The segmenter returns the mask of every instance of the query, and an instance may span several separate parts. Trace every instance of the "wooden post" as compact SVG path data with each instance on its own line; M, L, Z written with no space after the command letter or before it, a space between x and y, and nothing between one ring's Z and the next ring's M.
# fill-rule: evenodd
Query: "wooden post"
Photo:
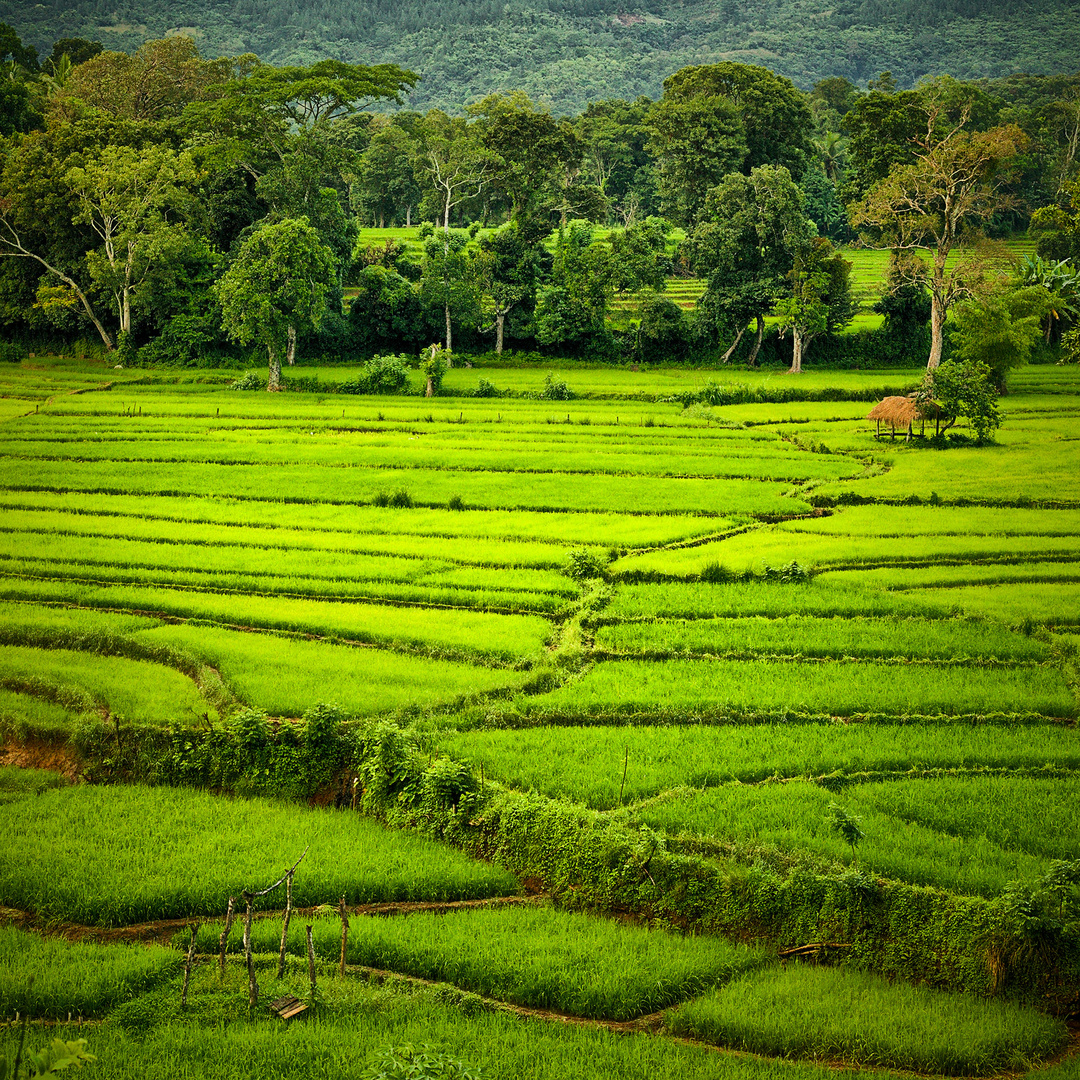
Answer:
M347 940L349 927L349 923L344 895L339 902L339 912L342 922L342 929L341 948L339 970L339 977L343 978L345 973L346 955Z
M249 1008L254 1010L258 1000L258 985L254 970L251 943L251 928L253 912L253 894L247 891L243 891L242 896L246 903L246 909L244 931L244 948L248 975L249 991Z
M277 976L280 980L283 974L285 962L288 930L291 918L293 872L289 871L286 881L286 903L280 947Z
M621 787L620 786L619 805L621 806L623 802L623 796L628 768L628 744L625 749L624 762L624 770Z
M227 939L235 918L235 898L230 896L228 903L226 917L225 926L219 938L219 974L222 980L224 979L225 962Z
M306 934L311 1003L314 1004L316 989L316 980L315 957L312 936L312 925L306 925Z
M186 1009L188 990L191 970L193 965L195 953L195 948L198 929L198 923L191 928L191 939L186 957L181 999L181 1010Z

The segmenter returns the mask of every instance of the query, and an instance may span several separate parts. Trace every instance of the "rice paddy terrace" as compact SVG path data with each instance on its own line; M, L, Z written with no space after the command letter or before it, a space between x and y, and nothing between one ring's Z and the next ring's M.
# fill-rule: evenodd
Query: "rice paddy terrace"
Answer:
M1080 701L1080 371L1036 366L1013 373L994 446L875 440L870 404L916 383L918 371L811 372L566 369L572 401L543 400L544 371L483 369L502 396L474 397L480 373L455 367L437 399L231 390L236 373L150 374L49 357L0 371L0 722L8 765L0 773L0 1010L60 1026L63 1039L87 1038L94 1076L362 1075L387 1044L428 1045L501 1077L826 1077L839 1065L950 1075L1015 1074L1066 1055L1043 1076L1064 1080L1078 1069L1063 1018L1075 1011ZM228 897L271 883L306 847L292 902L306 910L283 939L280 917L255 920L253 962L264 1002L309 986L303 922L314 926L319 1006L286 1029L261 1006L250 1016L244 959L215 957ZM275 785L276 769L322 758L317 736L354 755L353 771L330 770L311 790ZM187 924L200 923L187 1011L178 1011ZM710 378L727 386L724 406L682 405ZM340 960L339 900L352 908L350 941ZM30 1026L27 1045L45 1046L58 1029ZM0 1055L13 1056L19 1032L0 1030ZM837 966L781 962L806 951Z

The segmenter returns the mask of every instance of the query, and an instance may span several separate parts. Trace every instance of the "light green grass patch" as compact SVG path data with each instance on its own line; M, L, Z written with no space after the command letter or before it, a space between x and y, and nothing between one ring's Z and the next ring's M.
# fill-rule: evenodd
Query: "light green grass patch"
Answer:
M177 952L157 945L127 944L100 945L88 942L70 942L60 938L47 938L9 926L0 926L0 1015L10 1017L18 1012L36 1019L60 1020L72 1015L88 1018L101 1016L118 1003L143 992L168 978L180 968L183 959Z
M348 903L468 899L516 893L516 880L503 870L470 860L448 847L411 834L391 832L353 812L318 809L264 799L227 798L189 789L77 786L14 802L5 808L5 827L0 834L0 903L47 917L109 927L186 916L224 915L229 896L271 885L307 847L308 853L294 878L294 903L301 907L336 902L343 895ZM285 905L281 890L263 901L264 910ZM77 857L72 855L72 838L77 837Z
M354 715L371 715L410 706L429 707L470 695L481 694L515 685L525 677L515 672L397 654L384 649L344 646L192 625L165 626L135 635L137 639L185 650L217 667L239 698L274 715L301 716L313 703L331 698Z
M1033 712L1052 717L1073 717L1077 711L1077 702L1058 670L1047 667L1004 669L875 662L797 661L753 662L729 660L674 660L647 662L623 660L598 663L581 678L528 702L524 707L529 714L587 718L673 716L684 720L699 717L733 717L748 713L832 714L839 717L868 712L895 716L1011 712Z
M1063 1046L1068 1036L1063 1022L1007 1002L989 1001L891 982L870 973L795 965L749 974L667 1015L672 1032L745 1051L778 1057L838 1061L862 1067L884 1067L960 1076L985 1076L1004 1071L1027 1071L1034 1062L1050 1056Z
M156 663L82 653L67 649L46 649L0 645L0 677L9 689L28 689L37 696L52 697L54 690L70 687L92 698L94 702L129 721L194 723L211 709L192 680L172 669Z

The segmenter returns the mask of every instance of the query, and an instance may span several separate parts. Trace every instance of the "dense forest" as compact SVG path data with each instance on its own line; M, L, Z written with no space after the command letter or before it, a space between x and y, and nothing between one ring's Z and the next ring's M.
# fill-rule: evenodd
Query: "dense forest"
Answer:
M1067 0L847 0L832 5L820 0L391 0L166 0L152 4L137 0L105 4L100 0L0 0L0 17L44 55L59 38L84 37L130 53L145 41L179 31L193 35L205 56L254 54L277 64L309 64L329 56L353 63L396 63L424 76L411 99L415 109L438 107L454 113L491 91L521 90L558 112L578 112L593 100L658 95L665 77L684 66L729 60L766 66L806 90L825 77L842 76L861 86L882 70L892 71L902 89L928 74L949 74L962 79L1003 77L1018 71L1045 75L1080 70L1080 2Z
M849 365L961 362L989 387L1038 349L1080 353L1074 322L1080 313L1080 76L1015 76L976 84L941 75L904 90L887 71L861 89L844 77L823 78L808 93L763 66L729 62L687 66L667 76L658 98L598 99L574 116L558 116L519 90L482 97L461 116L409 108L419 74L394 65L271 65L250 57L209 59L184 34L149 42L129 55L80 38L59 39L43 57L0 23L0 96L0 331L12 359L36 341L95 342L121 364L199 366L269 357L271 390L297 357L344 363L376 357L363 379L382 390L404 384L403 367L425 349L429 393L456 352L514 349L621 362L782 360L797 372L805 358ZM890 250L880 330L844 335L856 313L850 262L837 246L854 242ZM983 243L1026 229L1037 239L1037 252L1010 263ZM689 311L664 294L676 278L696 280L698 301Z

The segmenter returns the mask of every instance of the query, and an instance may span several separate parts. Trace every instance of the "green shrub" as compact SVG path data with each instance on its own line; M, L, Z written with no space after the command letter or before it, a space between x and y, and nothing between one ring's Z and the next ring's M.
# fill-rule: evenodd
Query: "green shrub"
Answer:
M487 1080L490 1074L481 1069L468 1065L444 1052L436 1051L426 1043L417 1048L410 1044L386 1048L374 1059L362 1075L362 1080Z
M573 400L575 395L564 379L557 378L553 372L549 372L545 378L544 387L539 396L544 400L566 401Z

